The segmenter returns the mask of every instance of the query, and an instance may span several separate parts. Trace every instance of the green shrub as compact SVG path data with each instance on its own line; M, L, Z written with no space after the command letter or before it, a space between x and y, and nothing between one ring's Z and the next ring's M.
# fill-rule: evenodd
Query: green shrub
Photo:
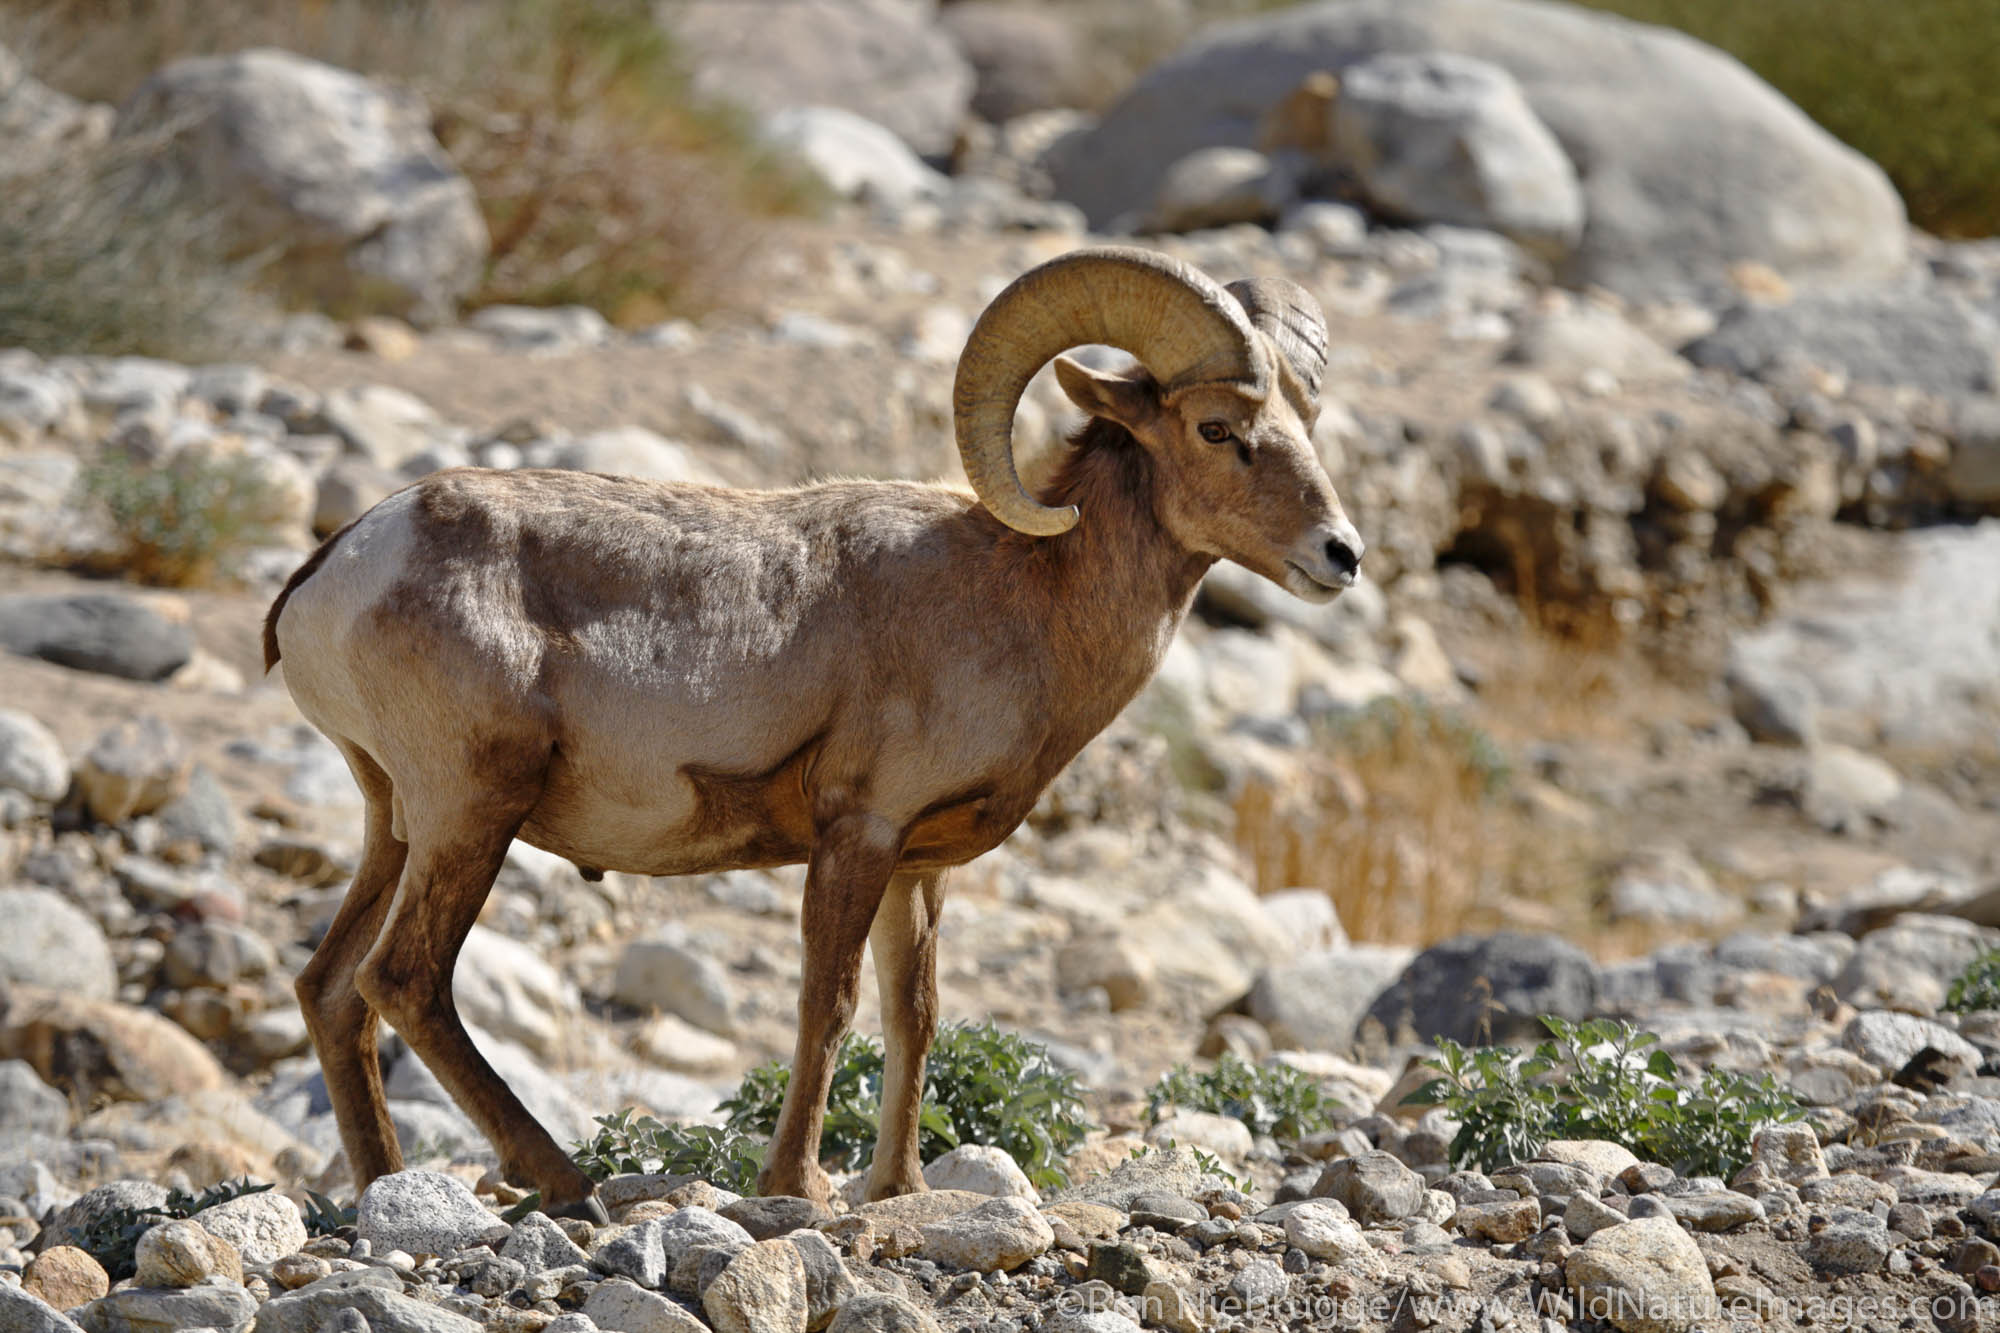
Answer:
M122 141L72 153L0 181L0 346L21 346L43 354L149 355L184 361L225 359L251 345L269 319L269 309L252 291L259 261L226 256L213 220L151 169L157 143Z
M621 1174L667 1173L697 1175L720 1188L745 1194L753 1192L766 1145L729 1127L698 1125L669 1125L628 1108L616 1114L596 1117L599 1133L576 1146L571 1159L595 1181Z
M1993 56L2000 48L2000 6L1989 0L1926 0L1916 3L1875 0L1582 0L1592 7L1680 29L1737 56L1820 124L1884 168L1902 193L1916 224L1943 235L1982 236L2000 232L2000 116L1994 113Z
M1679 1173L1729 1176L1747 1161L1751 1136L1765 1124L1800 1118L1799 1104L1767 1075L1755 1080L1710 1068L1691 1084L1656 1036L1623 1023L1600 1019L1579 1023L1542 1016L1553 1037L1527 1054L1511 1048L1468 1048L1440 1039L1440 1055L1426 1063L1441 1075L1407 1097L1407 1104L1442 1106L1461 1126L1449 1149L1455 1166L1489 1171L1532 1158L1546 1141L1556 1138L1603 1139L1619 1143L1643 1159L1670 1165Z
M1951 1012L1970 1012L1982 1010L2000 1010L2000 948L1983 953L1965 968L1949 987L1944 1007Z
M271 1190L272 1184L252 1184L247 1179L222 1182L198 1194L172 1189L163 1205L148 1208L122 1207L99 1216L70 1242L95 1257L113 1282L134 1275L136 1245L145 1232L162 1223L190 1218L203 1210L240 1197Z
M1091 1129L1075 1077L1053 1065L1044 1046L986 1023L943 1025L927 1061L921 1120L920 1155L926 1160L963 1143L987 1144L1005 1149L1039 1189L1066 1184L1061 1162ZM822 1162L837 1169L856 1170L868 1163L877 1136L884 1059L881 1044L872 1038L850 1033L838 1053L821 1147ZM790 1071L775 1061L749 1072L733 1098L723 1104L732 1129L769 1136L775 1129Z
M258 474L254 461L239 455L216 455L189 449L164 464L152 465L119 453L108 454L80 474L78 488L84 505L107 521L118 546L103 562L141 583L179 587L199 585L233 574L237 560L250 548L275 538L274 495Z
M1297 1070L1282 1064L1255 1066L1226 1051L1211 1070L1200 1073L1183 1064L1175 1067L1159 1079L1148 1094L1148 1116L1155 1125L1177 1110L1214 1113L1239 1120L1254 1133L1292 1140L1329 1128L1336 1104L1328 1099L1313 1080Z

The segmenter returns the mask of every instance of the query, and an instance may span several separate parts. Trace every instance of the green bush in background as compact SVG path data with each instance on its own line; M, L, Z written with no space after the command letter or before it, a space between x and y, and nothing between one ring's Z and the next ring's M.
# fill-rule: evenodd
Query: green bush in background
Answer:
M1964 237L2000 234L2000 89L1993 70L2000 51L2000 4L1992 0L1580 0L1593 8L1679 29L1735 55L1829 131L1883 167L1902 194L1915 224L1940 235Z

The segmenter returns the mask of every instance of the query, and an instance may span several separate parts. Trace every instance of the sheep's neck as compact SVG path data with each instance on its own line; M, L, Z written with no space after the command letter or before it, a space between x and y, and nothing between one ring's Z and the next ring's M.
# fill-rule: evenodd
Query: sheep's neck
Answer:
M1076 528L1058 538L1034 540L1029 553L1049 566L1043 579L1022 579L1023 586L1040 591L1046 602L1029 613L1039 615L1051 634L1050 721L1057 724L1056 745L1078 748L1107 724L1151 678L1191 603L1195 589L1214 559L1188 551L1169 534L1157 510L1155 464L1146 451L1121 429L1095 421L1080 436L1071 455L1045 493L1046 503L1077 505L1081 518Z

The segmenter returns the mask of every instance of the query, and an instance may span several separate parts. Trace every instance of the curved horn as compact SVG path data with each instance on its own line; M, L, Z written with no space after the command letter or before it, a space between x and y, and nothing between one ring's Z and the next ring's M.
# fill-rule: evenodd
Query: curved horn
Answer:
M1296 283L1282 278L1257 278L1231 282L1225 289L1241 303L1255 328L1270 338L1306 391L1309 409L1316 410L1328 357L1328 331L1320 306L1312 294Z
M1242 306L1219 284L1191 266L1155 252L1123 247L1103 247L1070 252L1028 271L995 297L977 321L959 361L953 394L956 434L966 474L981 502L1009 528L1040 537L1065 532L1078 521L1076 508L1044 506L1022 487L1013 457L1012 430L1015 411L1030 379L1051 357L1084 343L1115 346L1136 356L1166 393L1204 382L1238 382L1260 393L1269 387L1269 360Z

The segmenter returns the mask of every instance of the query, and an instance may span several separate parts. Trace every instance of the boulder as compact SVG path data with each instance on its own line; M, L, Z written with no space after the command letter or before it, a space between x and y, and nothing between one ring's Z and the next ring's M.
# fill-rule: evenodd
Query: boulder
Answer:
M135 1282L144 1287L187 1288L217 1277L240 1283L243 1277L242 1259L235 1246L189 1220L173 1220L153 1226L139 1238L135 1251Z
M147 682L165 679L186 664L194 651L188 624L134 598L104 592L64 595L23 594L0 597L0 649L76 669Z
M923 1168L925 1184L934 1190L960 1190L999 1197L1009 1196L1037 1200L1039 1194L1015 1161L1004 1149L990 1145L964 1144L941 1155Z
M1392 1040L1407 1028L1420 1041L1442 1036L1467 1045L1538 1039L1547 1035L1537 1019L1545 1013L1577 1021L1590 1016L1598 990L1595 963L1577 947L1556 936L1503 932L1488 936L1462 936L1425 950L1371 1005L1364 1021L1377 1023Z
M301 1251L309 1240L302 1213L295 1201L272 1190L239 1196L196 1213L192 1220L211 1234L233 1245L244 1261L256 1265L268 1265L285 1256Z
M1725 289L1731 264L1758 260L1788 277L1870 278L1895 272L1906 254L1908 228L1901 200L1880 169L1837 141L1734 59L1682 34L1547 0L1323 0L1209 28L1145 75L1090 131L1066 139L1048 158L1058 196L1081 206L1094 227L1145 204L1170 166L1196 148L1254 145L1264 115L1317 71L1345 72L1383 54L1457 54L1504 68L1575 166L1584 198L1585 234L1557 271L1569 285L1601 284L1628 296L1667 299Z
M1243 223L1274 223L1296 196L1297 188L1292 174L1252 148L1219 146L1195 150L1170 166L1163 176L1143 222L1148 231L1183 232Z
M58 1311L72 1309L108 1294L109 1276L101 1264L90 1254L73 1246L57 1245L44 1250L31 1261L22 1272L22 1288ZM0 1328L14 1329L22 1326L9 1320L9 1310L0 1304Z
M60 1137L68 1131L71 1116L68 1099L44 1082L31 1066L21 1059L0 1060L0 1136L37 1134Z
M1333 150L1341 164L1353 171L1368 202L1380 213L1407 222L1452 224L1498 232L1555 261L1574 248L1583 231L1585 205L1576 173L1558 141L1529 105L1512 75L1497 65L1445 51L1379 55L1345 69L1332 111Z
M120 108L119 135L171 134L178 150L171 159L188 184L215 203L244 249L276 248L283 280L318 306L371 306L426 319L446 319L480 278L490 242L471 184L459 173L431 133L431 113L419 95L281 50L258 49L178 60L158 71Z
M942 154L950 148L974 87L973 71L951 40L930 21L930 6L902 0L687 0L661 7L663 21L690 59L696 94L765 114L788 106L827 105L852 111L892 130L919 153Z
M839 107L812 106L783 108L766 119L761 133L768 143L798 158L831 190L843 198L899 206L941 196L949 186L946 177L924 163L903 140L879 124Z
M526 459L531 466L614 474L655 480L713 483L721 479L684 445L636 425L597 432L579 439L546 446L529 446Z

